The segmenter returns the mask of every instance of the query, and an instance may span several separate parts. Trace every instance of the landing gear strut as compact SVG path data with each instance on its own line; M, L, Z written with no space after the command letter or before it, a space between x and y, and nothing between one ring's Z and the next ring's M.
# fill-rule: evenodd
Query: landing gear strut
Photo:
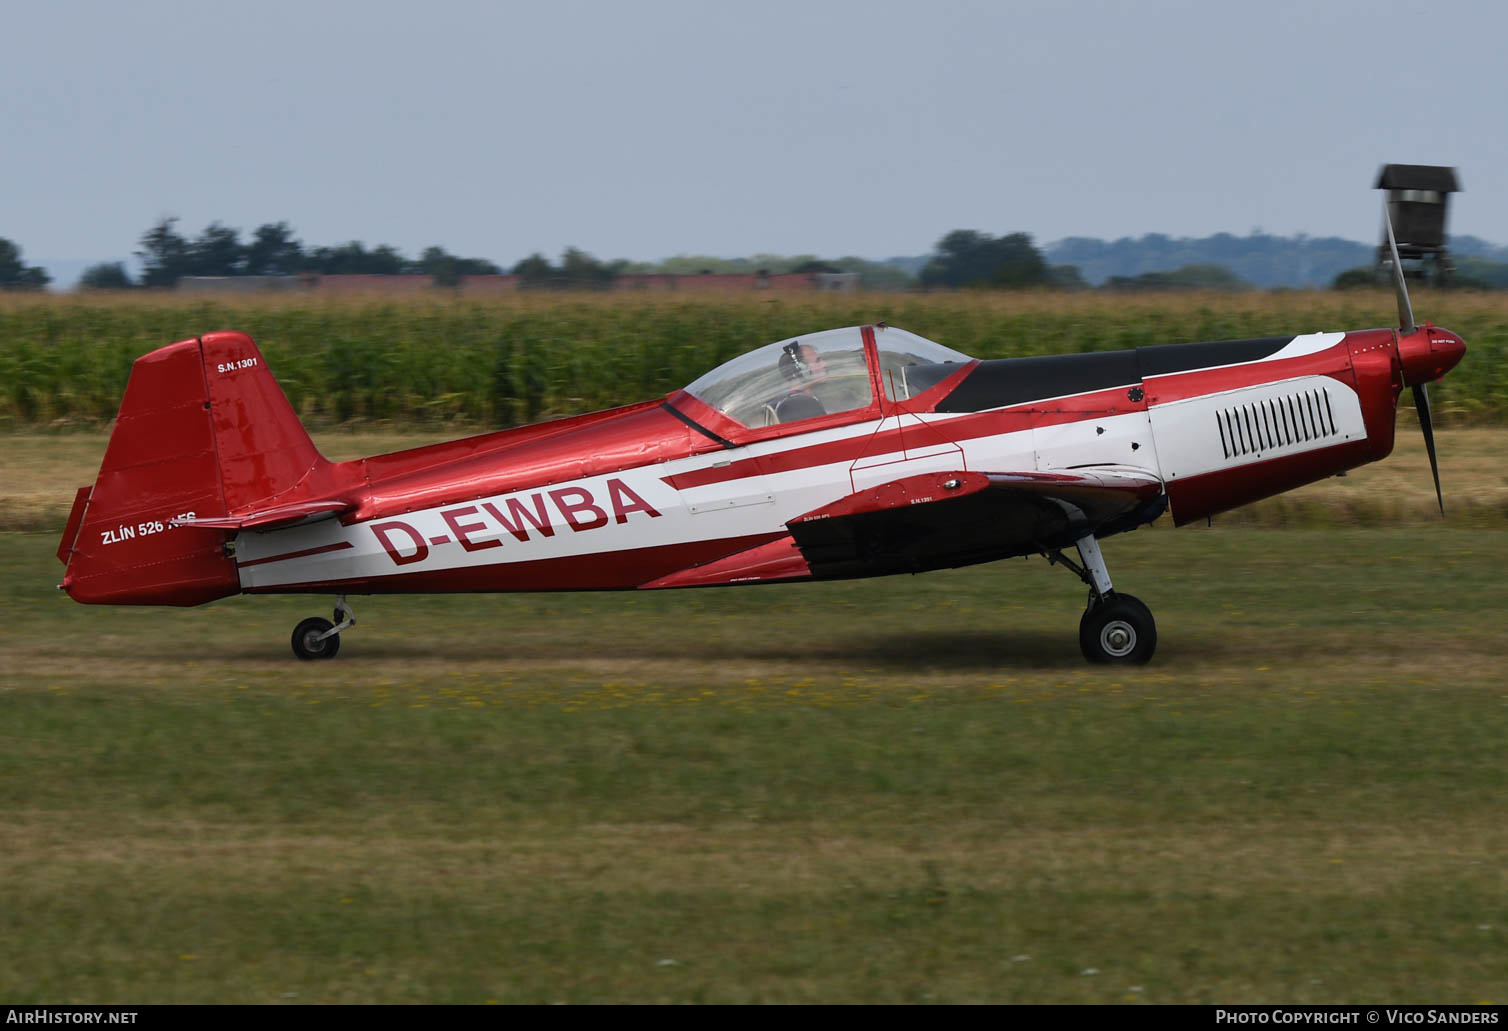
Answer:
M1151 658L1157 645L1156 625L1150 610L1134 596L1115 593L1097 541L1091 534L1075 541L1083 566L1074 563L1057 550L1048 551L1049 562L1063 564L1078 575L1090 588L1089 601L1081 620L1079 637L1082 654L1092 663L1146 664Z
M332 659L339 651L341 633L357 623L354 614L343 594L338 596L334 612L334 623L321 617L311 617L299 622L292 633L291 644L295 655L301 660Z

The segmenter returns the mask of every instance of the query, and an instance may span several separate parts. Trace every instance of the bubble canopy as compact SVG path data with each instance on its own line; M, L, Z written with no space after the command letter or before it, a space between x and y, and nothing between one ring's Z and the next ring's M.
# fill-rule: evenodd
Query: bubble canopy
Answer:
M868 408L874 400L868 352L862 327L849 327L793 337L757 349L730 360L687 386L684 392L746 428L757 428ZM879 379L889 400L904 400L916 392L915 381L936 382L942 377L920 367L950 366L943 375L974 359L902 329L875 327Z

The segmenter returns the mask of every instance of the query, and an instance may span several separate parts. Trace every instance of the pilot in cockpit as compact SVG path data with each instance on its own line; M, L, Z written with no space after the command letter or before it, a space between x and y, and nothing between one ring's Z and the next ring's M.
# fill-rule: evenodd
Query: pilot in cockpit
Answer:
M778 368L782 376L793 387L790 391L771 402L777 422L784 423L827 414L826 406L812 393L812 387L827 378L826 362L812 345L793 342L784 346L778 362Z

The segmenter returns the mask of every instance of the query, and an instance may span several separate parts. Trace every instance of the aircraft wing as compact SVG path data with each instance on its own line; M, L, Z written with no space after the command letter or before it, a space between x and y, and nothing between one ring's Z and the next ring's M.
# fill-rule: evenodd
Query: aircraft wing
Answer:
M831 579L943 568L1067 547L1085 535L1107 536L1152 521L1165 507L1162 481L1147 471L1127 467L1097 466L1058 472L942 472L910 476L859 491L789 521L786 534L734 555L677 572L642 586L646 588L703 586L798 579Z
M1133 468L1098 466L1058 472L968 472L932 473L908 477L861 491L790 521L791 536L815 577L822 579L942 568L1066 547L1085 535L1105 536L1148 522L1163 510L1163 484L1155 475Z

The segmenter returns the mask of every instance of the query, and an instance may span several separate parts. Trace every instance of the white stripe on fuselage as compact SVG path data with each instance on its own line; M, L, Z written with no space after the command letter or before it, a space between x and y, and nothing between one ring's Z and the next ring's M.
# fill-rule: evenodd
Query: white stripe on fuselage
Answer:
M1277 352L1250 364L1283 360L1318 353L1335 346L1343 340L1346 334L1342 332L1318 332L1294 337L1290 342Z
M762 455L871 434L879 423L871 422L719 452L382 517L347 526L335 520L263 533L241 533L236 544L242 587L250 589L572 557L780 532L789 519L849 494L848 461L810 467L768 478L756 475L678 490L664 482L667 477ZM771 501L694 514L690 509L731 493L754 494L768 487Z
M243 532L236 541L242 588L258 589L601 554L609 562L613 552L784 532L787 521L853 493L853 454L835 462L736 478L677 490L665 478L757 456L767 456L839 440L854 440L856 453L881 422L871 422L587 478L458 502L345 526L335 520L262 533ZM890 458L886 479L943 469L1030 470L1038 468L1032 429L960 441L960 451L908 461L902 451L865 460ZM1084 458L1085 462L1108 461L1113 433ZM715 501L731 497L770 499L718 508ZM1128 417L1097 420L1108 425Z
M348 525L332 520L262 533L242 532L236 541L242 588L254 589L600 554L621 551L781 532L789 520L853 493L855 454L834 462L765 474L754 474L676 490L664 478L841 441L853 441L856 454L864 439L895 422L872 420L612 473L449 504ZM997 472L1062 470L1089 464L1135 465L1160 478L1159 457L1167 432L1159 427L1157 445L1133 452L1129 442L1153 443L1146 412L1131 412L956 441L959 451L908 460L903 451L864 456L865 484L879 482L881 468L889 479L952 467ZM1315 333L1296 337L1261 363L1314 354L1339 344L1344 333ZM947 423L989 413L926 413L915 417L950 439ZM543 530L519 514L521 510L539 516ZM1038 405L1080 395L1034 401Z

